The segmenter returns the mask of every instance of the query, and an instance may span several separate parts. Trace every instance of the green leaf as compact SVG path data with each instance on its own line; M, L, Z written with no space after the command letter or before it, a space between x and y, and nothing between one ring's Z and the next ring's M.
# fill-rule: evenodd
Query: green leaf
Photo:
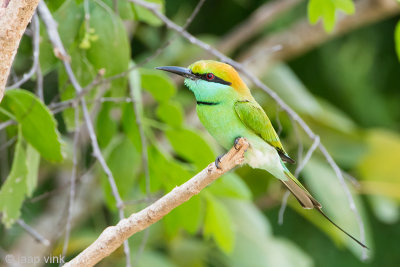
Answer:
M311 24L315 24L319 19L319 18L323 19L324 27L325 31L329 32L333 30L335 23L335 17L336 10L341 10L348 14L354 14L355 10L354 4L352 0L310 0L308 3L308 17Z
M7 110L15 116L15 118L21 126L23 136L41 155L41 156L50 161L60 161L63 159L62 150L62 144L59 132L58 133L56 122L48 108L33 94L25 90L17 89L7 91L0 106Z
M26 153L27 174L27 195L30 197L33 193L36 188L37 184L39 167L40 163L40 155L32 146L28 144L27 146Z
M114 142L110 144L107 150L111 151L106 155L106 161L113 175L118 188L119 193L122 199L126 198L133 188L134 182L136 181L138 172L139 172L141 164L141 159L140 154L135 148L132 143L129 139L125 137L115 138ZM116 208L115 199L112 193L107 177L103 173L102 182L103 188L105 195L106 201L110 209L115 210Z
M355 12L355 8L354 4L352 0L333 0L334 3L336 8L341 10L345 12L347 14L353 14Z
M90 43L90 48L86 49L87 58L96 70L105 69L105 77L111 76L127 70L130 58L130 49L128 37L121 19L106 5L99 1L95 1L91 6L89 26L89 30L92 36L97 36ZM114 85L116 81L120 81L118 85L121 85L121 80L124 80L126 85L126 79L118 79L113 81ZM85 33L87 29L85 24L83 24L82 29Z
M201 207L201 200L198 195L193 197L188 201L171 211L168 215L164 217L164 223L167 234L172 237L176 235L180 229L184 229L191 234L195 234L198 230L200 226L201 220L203 217L203 213Z
M20 216L20 210L26 195L27 191L27 175L28 171L26 163L26 155L25 151L23 147L23 140L21 134L21 130L19 130L18 138L14 154L14 157L10 173L5 182L1 188L0 193L0 210L2 214L2 221L6 227L10 227Z
M57 21L58 25L58 30L60 34L60 37L64 45L68 49L74 43L77 37L82 23L84 19L84 14L83 5L77 3L73 0L68 0L54 13L54 17Z
M207 237L212 237L215 241L219 248L226 253L232 252L235 243L235 239L234 226L232 220L228 211L224 204L217 199L208 195L207 198L207 206L205 218L204 229L204 235Z
M79 4L77 4L75 0L66 0L57 10L53 15L58 25L58 30L60 34L61 39L64 45L68 50L77 38L79 31L81 25L84 17L83 6ZM41 21L40 30L40 51L39 55L41 68L43 73L46 74L58 66L55 64L59 61L54 55L54 50L52 45L47 34L46 28ZM49 1L49 4L55 1Z
M141 69L140 72L141 76L142 86L145 90L149 91L155 99L159 102L165 102L169 100L176 92L176 88L174 84L168 76L164 73L158 70L145 69Z
M150 11L142 6L136 5L134 3L133 8L134 12L136 16L137 20L144 22L152 26L159 26L163 24L163 22ZM163 12L164 6L164 0L147 0L147 2L158 4L160 5L160 11Z
M118 2L117 0L117 5L118 9L116 13L124 20L130 20L134 19L135 16L133 10L133 4L127 0L119 0ZM111 0L101 0L105 3L114 11L114 5L115 1Z
M122 20L133 20L135 16L133 10L133 4L131 3L127 0L119 0L118 3L118 12Z
M233 199L225 199L224 203L228 209L236 229L235 244L234 250L228 255L229 259L227 266L239 267L242 266L269 266L290 267L294 266L309 267L313 266L312 258L290 241L282 238L276 238L272 236L272 229L270 224L265 215L252 203L248 201Z
M110 102L105 102L107 103L103 103L97 117L96 124L96 131L99 144L101 148L106 147L114 136L116 135L118 126L116 120L112 118L110 114L112 110L115 106L114 103Z
M400 215L398 207L397 202L387 197L378 195L369 195L368 198L370 201L372 209L377 218L378 218L383 222L388 224L392 224L396 223L399 219Z
M252 198L252 194L250 190L240 177L240 176L234 173L227 173L210 185L206 190L210 192L215 196L221 197L225 197L249 200Z
M191 163L196 165L198 169L202 169L206 167L209 163L215 160L214 154L212 150L205 140L198 134L192 130L184 129L168 129L165 133L167 137L173 148L178 155L186 160Z
M336 223L352 235L359 239L360 237L360 230L354 213L350 208L348 199L346 193L340 184L334 172L327 163L319 160L311 159L304 169L303 174L308 186L308 188L312 195L321 203L325 213ZM328 233L344 243L353 253L359 257L362 249L359 245L349 238L323 218L319 218L323 219L324 225L329 227ZM366 237L368 246L372 246L370 229L363 205L359 196L352 194L356 207L361 216L364 224ZM350 185L347 186L351 189Z
M397 55L399 59L400 62L400 21L399 21L396 26L395 31L395 44Z
M138 127L136 123L136 115L133 108L133 104L131 103L125 103L122 109L122 124L123 130L124 132L134 145L137 150L141 152L141 141L139 132Z
M109 77L118 74L127 70L130 57L130 48L128 38L122 20L105 4L100 1L90 2L90 20L81 22L78 36L71 44L68 50L71 60L71 65L75 75L81 86L84 87L91 83L101 70L105 71L104 77ZM62 65L59 66L59 85L62 101L76 97L75 88L70 84L69 79ZM124 77L111 81L109 95L114 97L125 96L127 79ZM63 112L64 119L69 131L74 129L74 112L71 107ZM100 93L104 95L105 91L97 92L96 87L86 94L86 99L90 100L96 97ZM82 42L86 42L85 46L82 46Z
M182 106L178 103L170 101L171 102L164 102L160 104L157 108L156 113L159 118L164 122L173 127L181 127L183 123L183 111Z
M321 17L323 19L324 27L325 31L329 32L333 30L335 22L335 6L333 2L329 0L310 0L308 4L308 14L309 20L311 24L315 24Z
M368 145L368 152L359 163L358 168L364 180L395 183L400 183L400 176L398 160L400 157L400 135L393 132L382 130L371 130L368 131L366 140Z

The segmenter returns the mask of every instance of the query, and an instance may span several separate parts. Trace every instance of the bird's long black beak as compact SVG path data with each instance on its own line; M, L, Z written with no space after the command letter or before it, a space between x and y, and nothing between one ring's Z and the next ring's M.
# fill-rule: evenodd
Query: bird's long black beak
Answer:
M181 67L173 66L163 66L161 67L156 67L156 69L165 71L173 73L181 76L187 78L194 79L192 80L197 79L196 75L192 73L193 72L189 69Z

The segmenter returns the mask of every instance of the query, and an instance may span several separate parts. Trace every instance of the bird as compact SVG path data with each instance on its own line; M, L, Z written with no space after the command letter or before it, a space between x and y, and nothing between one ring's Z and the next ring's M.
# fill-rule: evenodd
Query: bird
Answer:
M250 90L233 67L225 63L212 60L200 60L187 67L168 66L156 67L156 69L175 74L184 77L184 83L194 94L196 101L196 109L199 120L207 130L221 146L228 150L234 145L236 146L239 138L245 138L250 145L244 155L244 162L253 168L265 170L281 181L295 197L303 208L316 210L337 228L363 247L367 249L367 246L333 222L322 210L322 206L287 168L285 163L296 163L285 150L268 116L252 95ZM215 160L215 164L218 169L222 155Z

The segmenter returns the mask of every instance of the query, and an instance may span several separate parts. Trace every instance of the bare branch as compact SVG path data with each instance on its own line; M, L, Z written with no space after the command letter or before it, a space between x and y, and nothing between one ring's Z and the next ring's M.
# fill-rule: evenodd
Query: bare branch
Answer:
M35 230L27 224L26 224L24 220L18 218L17 223L19 225L30 235L38 242L46 246L48 246L50 245L50 241L49 240L45 238Z
M0 54L0 101L2 99L8 76L22 36L26 28L34 13L35 8L38 4L39 0L17 0L19 1L4 2L0 9L0 45L1 49Z
M38 8L42 18L46 26L49 38L53 45L55 50L58 51L62 60L68 76L77 94L83 93L83 89L76 78L69 61L70 58L63 45L57 29L57 24L44 2L40 2ZM111 171L106 163L99 147L97 139L87 106L85 98L81 98L80 101L84 118L91 142L93 150L93 156L97 159L106 175L112 190L112 193L116 201L120 219L124 218L123 202L120 196L115 180ZM129 265L130 259L130 253L128 241L124 241L124 253L125 251L127 265Z
M78 166L78 160L79 138L80 131L79 112L79 107L75 107L75 125L76 125L73 142L73 164L71 177L70 188L67 217L64 242L62 253L62 256L65 256L68 248L71 229L71 224L74 205L75 201L76 189L76 185Z
M247 41L255 35L257 34L269 24L277 19L281 15L301 2L303 0L276 0L274 1L269 1L262 5L258 8L250 15L248 19L236 27L223 37L217 46L217 49L224 53L229 54L243 43Z
M304 158L298 165L295 171L295 176L298 176L302 170L303 170L305 166L311 158L312 155L319 145L320 144L320 140L319 136L316 136L312 145L308 151L307 152Z
M144 169L145 177L145 185L146 195L149 199L150 195L150 177L148 161L148 153L147 142L142 122L143 114L142 95L140 86L139 79L130 79L129 82L130 96L132 100L134 112L136 116L136 123L138 127L141 143L141 151L142 165ZM137 255L133 263L133 266L136 266L148 240L149 234L149 227L145 231L143 238L139 247Z
M0 123L0 131L8 127L9 126L16 124L17 123L13 120L12 119L8 120L4 122Z
M245 61L251 58L253 63L249 67L252 73L258 75L273 64L278 61L284 61L306 52L333 38L365 25L393 16L400 13L399 4L392 0L360 0L355 2L355 14L348 16L340 15L332 33L326 33L321 22L317 25L310 25L306 17L287 29L281 32L267 36L245 50L243 54L239 56L239 61ZM281 45L284 47L280 51L266 54L265 51L277 45Z
M39 55L40 33L40 25L38 15L35 13L32 19L32 22L31 27L33 30L33 35L32 39L33 47L33 63L31 68L28 72L24 74L22 78L13 84L7 87L6 86L6 90L17 88L18 88L27 81L36 73L37 73L37 69L39 64Z
M305 155L304 159L300 160L298 158L299 162L299 163L295 171L295 177L298 177L300 173L304 168L308 162L311 158L312 155L317 148L320 143L320 139L317 135L312 145ZM286 190L286 191L283 197L281 206L279 212L278 222L281 226L283 223L283 218L285 210L287 205L287 201L290 194L289 190Z
M319 138L311 129L302 118L279 97L276 92L275 92L267 86L259 79L248 70L248 68L241 64L226 56L219 51L208 44L201 41L170 20L156 8L155 8L153 4L150 4L141 0L128 0L130 1L144 7L150 11L160 19L162 20L167 27L179 33L191 43L199 47L215 56L222 61L231 65L246 76L251 82L264 91L296 122L298 123L311 140L315 141L315 139ZM351 210L355 214L360 230L361 242L365 242L365 236L364 225L358 212L355 206L354 200L345 182L340 169L322 143L318 144L319 149L335 172L340 183L346 193ZM366 249L363 250L363 255L366 255Z
M15 136L14 136L5 142L3 143L2 141L2 145L0 147L0 151L1 151L6 148L10 146L16 141L17 137Z
M92 266L94 265L117 249L125 240L134 234L148 227L161 219L175 208L187 201L223 174L243 162L244 158L244 153L247 149L249 145L245 139L241 138L238 144L238 149L232 148L228 152L221 160L220 169L216 168L215 163L211 163L199 173L180 186L176 187L170 192L154 203L139 212L132 214L129 218L121 220L116 226L112 226L105 229L98 239L76 257L65 265L66 267L77 266Z

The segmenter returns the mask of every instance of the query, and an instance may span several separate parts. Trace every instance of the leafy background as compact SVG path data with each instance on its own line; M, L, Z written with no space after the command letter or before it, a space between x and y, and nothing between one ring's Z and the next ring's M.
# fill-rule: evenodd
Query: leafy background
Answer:
M284 190L278 181L265 172L245 166L227 174L144 232L130 238L132 261L137 266L396 266L400 261L397 247L400 236L399 210L400 182L399 162L400 158L400 64L400 26L398 15L349 32L285 62L277 63L262 71L260 77L290 105L315 131L348 177L355 176L358 181L357 187L347 179L364 222L370 258L362 263L360 248L314 212L303 210L291 196L282 226L278 224L278 214ZM120 78L90 86L93 80L102 72L105 79L125 71L133 64L142 62L173 35L161 21L144 8L124 0L115 5L113 1L52 0L46 2L58 23L62 40L71 58L72 67L81 85L91 87L85 94L102 152L115 178L127 214L135 212L196 174L223 151L201 126L195 114L193 97L180 80L153 69L157 66L170 65L185 66L197 59L205 57L202 51L178 37L160 54L141 67ZM37 76L23 84L21 89L8 90L0 106L0 122L12 122L0 132L0 211L1 215L0 238L1 255L11 253L25 255L59 255L62 251L67 212L73 153L73 133L77 128L75 114L76 107L56 109L77 96L62 65L55 56L44 26L41 21L40 42L40 65L44 78L44 101L35 96ZM66 256L69 260L90 244L104 228L118 222L118 214L107 178L94 158L86 130L83 124L79 141L77 193L72 231ZM342 189L334 173L320 153L316 152L299 176L336 222L358 237L359 228ZM306 17L313 24L322 19L324 30L333 31L338 14L349 15L354 14L354 3L349 0L311 0L302 2L265 28L259 34L230 53L233 58L239 58L258 40L272 33L287 31L294 23ZM207 1L188 29L196 37L216 45L221 36L248 18L265 1ZM311 142L264 92L254 87L253 93L274 122L290 155L299 159L299 147L310 148ZM157 0L168 17L181 25L191 13L198 1ZM28 71L32 62L32 37L28 34L23 37L14 65L10 81ZM150 194L146 193L145 167L142 161L142 146L137 123L137 115L141 119L147 143ZM21 218L51 241L49 248L35 242L18 224ZM120 249L98 265L125 266L124 252ZM134 110L128 84L134 89L134 100L139 109Z

